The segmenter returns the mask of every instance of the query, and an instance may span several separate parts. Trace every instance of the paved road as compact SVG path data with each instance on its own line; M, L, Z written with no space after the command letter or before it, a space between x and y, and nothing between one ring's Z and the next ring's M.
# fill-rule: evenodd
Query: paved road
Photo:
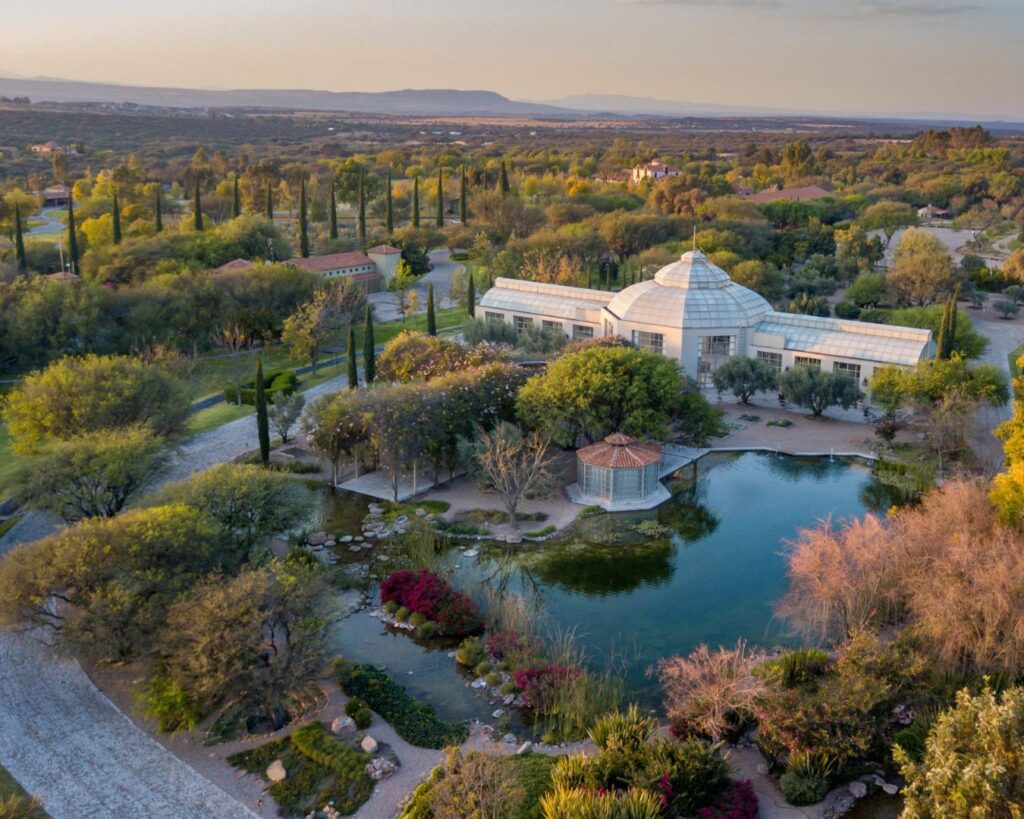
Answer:
M998 318L987 305L983 311L969 311L976 329L990 339L990 346L980 359L998 367L1009 375L1009 353L1024 343L1024 319L1003 320ZM985 472L993 473L1001 469L1003 461L1002 444L992 435L992 431L1000 424L1011 417L1013 409L1012 402L1001 407L981 406L977 411L975 432L972 438L973 447Z
M76 660L61 657L30 636L0 632L0 761L28 791L42 798L53 819L118 819L133 816L208 817L223 819L255 815L153 740L119 711L93 684ZM185 441L162 482L177 480L258 447L254 419L251 415ZM53 533L60 523L50 515L30 513L0 540L0 556L16 545ZM307 400L342 389L346 376L336 377L305 392Z
M447 248L429 252L434 268L416 282L413 288L417 293L419 301L419 312L425 312L427 301L428 284L434 284L435 304L436 309L451 306L448 302L452 277L455 271L464 269L463 265L451 261ZM374 308L376 319L381 322L398 320L402 318L399 311L397 294L384 291L379 293L370 294L369 299Z
M36 225L25 231L25 237L33 237L57 233L66 229L63 219L66 209L57 207L59 208L45 208L31 219L41 219L41 224Z

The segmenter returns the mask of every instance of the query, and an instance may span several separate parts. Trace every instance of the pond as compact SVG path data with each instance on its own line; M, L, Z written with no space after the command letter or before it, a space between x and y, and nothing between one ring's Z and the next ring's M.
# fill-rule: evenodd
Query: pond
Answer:
M773 618L772 605L786 590L784 541L822 518L842 519L889 506L889 498L872 479L869 466L853 461L746 453L710 453L669 484L674 499L649 512L598 515L577 522L570 532L544 544L511 546L495 543L479 548L479 555L467 558L465 542L441 557L441 567L451 571L453 586L479 599L487 586L519 593L538 606L553 628L574 631L598 668L612 662L625 669L630 696L653 704L657 688L644 672L661 657L687 653L701 643L733 645L739 637L762 647L793 644L782 624ZM338 625L332 646L349 659L384 665L410 692L432 703L444 718L486 717L493 706L468 688L448 655L449 647L420 648L405 634L395 635L367 614L358 614ZM329 522L357 519L366 502L342 496L330 500Z

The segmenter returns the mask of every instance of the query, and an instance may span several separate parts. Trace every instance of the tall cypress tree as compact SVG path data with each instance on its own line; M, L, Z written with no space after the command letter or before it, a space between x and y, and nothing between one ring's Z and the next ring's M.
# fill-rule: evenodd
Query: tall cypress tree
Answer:
M265 465L269 464L270 442L267 402L262 364L262 357L258 355L257 359L255 381L255 398L257 429L261 462Z
M194 229L199 232L202 232L204 228L201 204L200 190L198 176L195 181L194 196Z
M68 201L68 244L70 268L72 273L77 272L79 261L79 255L73 205L73 194L69 194Z
M426 319L427 333L432 336L436 336L437 332L435 312L433 283L428 283L427 300L427 308Z
M348 385L349 389L355 389L359 387L356 354L356 346L354 325L350 324L348 332L346 357L347 355L347 365Z
M23 228L20 213L20 204L15 202L15 244L16 258L18 270L24 272L27 268L26 254L23 235Z
M416 229L420 227L420 211L419 188L419 178L417 175L414 179L412 210L413 225Z
M386 188L386 208L385 213L386 233L389 238L392 236L394 228L392 189L392 176L390 166L387 171Z
M162 232L163 228L162 215L162 199L160 187L158 187L155 197L154 209L155 217L154 221L155 231L158 233Z
M510 191L510 187L506 162L503 158L500 167L499 190L502 195L507 195Z
M360 247L365 249L366 245L366 211L365 184L364 175L360 172L358 191L358 198L359 202L358 213L358 235Z
M473 275L471 272L468 279L467 294L467 312L470 317L474 316L475 312L475 285Z
M444 208L443 185L442 170L439 166L437 181L437 204L435 224L438 229L444 228Z
M463 225L468 225L469 220L468 205L468 195L467 174L464 164L461 169L460 186L460 220Z
M364 380L367 385L372 384L375 378L375 347L371 305L367 304L365 317L364 330L364 349L363 353L364 365Z
M266 202L266 216L268 220L273 221L274 216L273 195L273 191L272 184L268 182Z
M299 222L300 253L301 257L306 258L309 256L309 245L307 215L307 208L305 179L300 180L300 199Z
M238 218L242 214L238 174L234 174L233 190L232 213L233 218Z
M331 186L331 199L329 215L329 238L333 240L338 238L338 226L337 217L336 196L335 183L332 177Z
M120 244L122 238L121 219L119 203L116 192L113 194L112 209L112 240L114 244Z

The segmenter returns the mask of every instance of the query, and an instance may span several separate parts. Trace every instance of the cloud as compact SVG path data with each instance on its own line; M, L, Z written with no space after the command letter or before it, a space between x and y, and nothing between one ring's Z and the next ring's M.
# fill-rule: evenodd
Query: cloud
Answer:
M775 8L787 5L781 0L616 0L621 5L664 5L698 7L739 8Z

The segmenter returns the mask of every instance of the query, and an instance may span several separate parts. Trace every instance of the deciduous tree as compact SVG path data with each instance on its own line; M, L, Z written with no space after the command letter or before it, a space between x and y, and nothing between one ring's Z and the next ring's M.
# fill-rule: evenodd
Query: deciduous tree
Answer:
M774 368L764 360L742 356L733 356L714 371L713 378L714 385L719 392L729 390L745 404L749 403L749 398L757 392L775 389L777 384L777 374Z
M846 410L858 402L863 396L855 380L841 373L823 371L817 368L798 366L779 374L779 390L787 402L810 409L814 417L820 417L826 409L832 406L839 406Z

